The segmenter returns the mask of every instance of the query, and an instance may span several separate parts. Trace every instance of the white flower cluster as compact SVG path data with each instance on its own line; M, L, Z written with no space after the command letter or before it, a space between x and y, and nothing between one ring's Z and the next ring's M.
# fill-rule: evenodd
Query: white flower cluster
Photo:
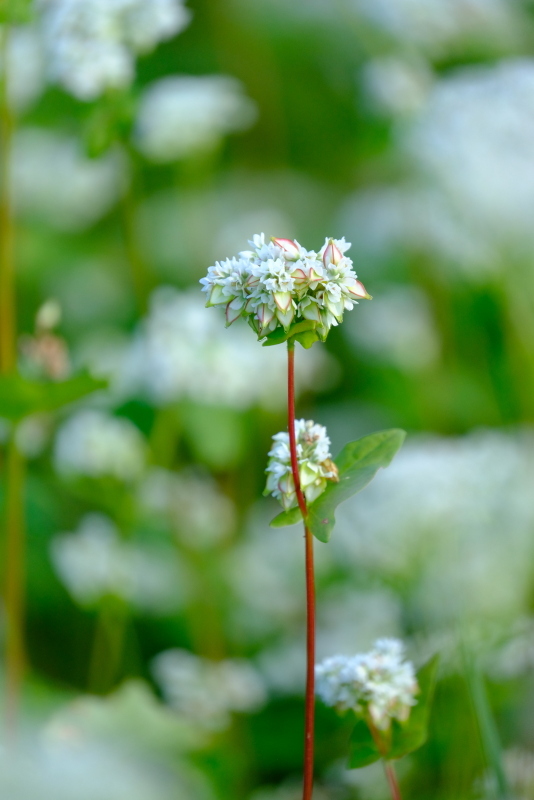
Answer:
M412 663L405 660L403 643L395 639L378 639L370 652L353 656L335 656L327 659L316 667L316 691L325 704L343 710L353 710L356 714L369 715L373 724L380 730L388 731L393 718L403 722L408 719L411 709L417 702L416 697L419 689Z
M41 38L37 29L33 26L25 25L10 28L8 41L7 64L7 84L9 101L16 112L24 112L37 100L44 87L44 56ZM0 66L0 70L4 67Z
M255 669L248 661L241 659L226 660L217 662L202 658L184 650L174 649L159 654L153 661L153 672L169 705L182 714L209 730L222 730L230 724L232 712L243 713L256 711L263 705L266 699L265 687L261 678Z
M326 239L319 253L305 250L298 242L278 237L266 243L264 233L254 236L249 243L252 249L240 252L238 256L221 261L209 268L207 276L200 281L208 297L207 306L225 305L227 326L242 316L246 317L260 339L280 326L287 331L293 322L311 320L320 338L325 339L331 327L342 321L344 311L352 309L358 298L370 298L362 283L358 280L351 261L345 254L351 245L344 240Z
M164 78L150 85L141 97L136 124L136 136L138 148L147 158L156 162L164 163L188 157L212 149L226 134L244 129L252 123L257 115L255 105L244 93L241 83L235 79L224 75L204 76L183 76L173 75Z
M127 482L135 480L141 476L145 465L145 447L141 433L129 420L112 416L105 412L97 410L85 409L75 413L60 427L56 439L54 451L55 465L59 472L68 476L76 475L97 478L109 476Z
M295 434L300 483L307 501L311 503L325 490L329 481L338 481L338 471L329 451L330 443L325 427L308 420L295 420ZM270 459L266 470L268 476L265 494L272 493L286 509L298 505L291 465L289 434L284 431L273 436L273 446L269 453Z
M157 405L166 405L182 400L244 409L254 406L278 409L284 397L285 355L281 348L268 347L260 360L257 356L257 345L245 328L235 327L222 337L216 316L206 313L201 297L196 289L181 293L170 287L159 287L151 297L149 314L142 323L130 347L117 357L116 364L106 363L107 355L100 345L94 358L88 362L91 369L109 378L119 398L144 393ZM296 362L296 392L308 389L317 391L327 383L335 366L331 357L323 351L316 348L305 352Z
M168 613L176 611L183 599L180 587L183 583L180 566L175 554L170 548L150 548L122 540L116 527L110 519L100 514L92 513L83 517L76 532L57 535L51 542L51 558L57 573L74 599L82 606L93 606L106 596L113 595L123 598L141 610L156 613Z
M126 185L125 162L119 151L113 150L99 158L88 158L84 153L80 142L71 136L40 128L25 128L17 132L14 143L12 174L14 199L17 210L30 215L35 215L59 230L80 230L92 225L99 219L116 203Z
M154 466L140 485L139 496L143 510L152 517L156 514L161 515L169 521L178 540L188 548L201 551L212 548L229 536L235 525L235 509L231 499L221 492L216 483L210 476L191 471L184 471L178 474Z
M133 79L136 54L151 50L160 41L171 38L189 24L190 12L184 7L183 0L40 0L43 29L49 57L51 78L60 83L73 95L83 100L93 100L107 90L128 86Z

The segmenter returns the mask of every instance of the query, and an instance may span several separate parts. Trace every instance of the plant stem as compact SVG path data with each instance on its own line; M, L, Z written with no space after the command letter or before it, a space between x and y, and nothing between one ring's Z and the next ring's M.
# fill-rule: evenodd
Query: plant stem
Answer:
M383 760L386 775L391 792L392 800L402 800L401 794L395 770L393 764L389 761Z
M24 460L16 445L15 431L12 431L7 448L6 465L5 522L6 534L4 593L7 626L6 649L6 726L9 737L13 738L16 733L20 694L25 662L23 626L24 628L24 602L25 598L24 575L25 548L23 498L24 484Z
M305 552L306 592L307 626L307 644L306 649L307 659L305 713L304 768L303 791L303 800L311 800L313 789L314 755L315 678L315 593L313 540L312 535L306 523L307 513L306 501L300 485L295 430L295 390L294 367L294 343L288 340L288 423L292 473L298 502L304 521Z
M7 626L6 643L6 724L9 737L13 739L16 732L20 694L24 669L25 654L24 641L24 556L25 546L24 523L24 460L16 445L16 434L13 428L8 444L6 456L4 520L5 542L4 573L4 595ZM8 70L10 31L6 23L0 32L0 374L13 374L16 370L16 312L13 214L11 196L11 171L10 166L14 124L14 119L10 106L8 92Z

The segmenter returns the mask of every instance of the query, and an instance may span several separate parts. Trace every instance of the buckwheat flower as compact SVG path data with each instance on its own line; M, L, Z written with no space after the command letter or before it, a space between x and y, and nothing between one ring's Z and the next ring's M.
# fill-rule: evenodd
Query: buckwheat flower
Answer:
M172 75L155 82L147 88L141 98L136 123L136 139L138 148L147 158L156 162L164 163L188 157L214 148L225 135L248 128L256 119L256 106L246 95L240 82L233 78L221 75L205 76L186 76Z
M7 84L9 100L12 107L18 113L24 112L38 99L44 87L44 56L41 38L38 31L35 27L27 25L10 27L8 42L7 65Z
M309 504L313 502L326 488L329 481L339 481L338 472L329 452L330 442L325 427L302 419L294 421L297 444L297 455L301 487ZM273 436L273 446L269 453L270 459L266 470L268 476L265 494L271 493L287 509L297 505L297 500L291 465L289 434L284 431Z
M72 94L82 100L93 100L109 89L125 88L133 80L136 54L151 50L160 41L171 38L188 24L190 15L181 0L41 0L40 5L43 33L48 53L50 76Z
M69 476L83 476L93 478L111 477L126 482L134 481L141 476L145 465L145 448L142 435L133 423L124 418L114 417L101 410L84 409L76 412L60 427L56 439L54 451L54 459L56 467L60 473Z
M91 513L82 518L77 531L56 535L51 542L51 559L58 575L75 601L84 606L90 607L96 605L103 597L111 595L123 598L140 610L155 613L172 613L181 605L185 583L180 563L172 548L150 547L122 540L116 527L110 519L101 514Z
M293 322L309 320L316 323L315 328L320 338L325 339L331 327L341 323L345 310L351 310L358 299L370 297L354 271L352 261L345 254L351 245L344 240L327 239L320 252L308 251L295 241L274 237L267 242L263 233L253 237L249 242L251 249L239 253L238 257L219 262L208 269L207 276L200 281L206 294L208 306L225 305L227 326L241 316L246 317L260 339L278 328L288 331Z
M373 725L380 730L388 731L393 719L404 722L408 719L412 707L417 703L416 696L419 690L412 662L405 661L403 643L396 639L378 639L372 650L366 654L351 656L338 655L327 659L316 666L316 691L326 705L335 707L341 711L353 710L358 716L369 717Z
M230 724L232 712L242 713L255 711L263 705L266 699L265 687L259 674L249 662L243 659L231 659L215 662L195 655L185 650L173 649L161 653L153 660L153 674L162 688L164 697L172 708L209 730L222 730Z

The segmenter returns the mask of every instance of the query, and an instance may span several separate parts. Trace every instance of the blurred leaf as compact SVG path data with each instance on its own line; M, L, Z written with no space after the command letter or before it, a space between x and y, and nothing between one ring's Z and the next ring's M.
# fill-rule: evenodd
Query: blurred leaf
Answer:
M229 468L236 465L243 456L246 450L247 442L246 424L244 416L240 411L229 407L188 403L183 403L182 410L184 435L195 459L216 470Z
M350 741L349 768L362 768L378 761L382 757L374 741L367 723L362 719L357 722L352 734Z
M322 542L329 542L335 523L335 511L338 505L364 488L372 479L380 467L387 467L402 444L406 434L397 428L369 435L346 445L335 460L339 473L339 483L330 483L321 496L308 507L308 525L312 533ZM294 524L303 518L297 508L280 513L271 523L272 527L281 527Z
M421 747L426 741L428 737L428 727L436 680L439 663L439 655L434 655L417 673L417 679L420 690L417 700L417 704L414 706L406 723L393 722L392 731L391 748L387 755L387 759L397 759Z
M266 339L263 343L263 346L271 346L281 344L285 342L290 338L295 337L297 340L303 342L297 337L302 334L314 332L317 325L315 321L305 320L300 322L292 324L286 332L283 328L278 328L267 335ZM309 343L302 345L308 349L319 337L315 334L316 338L312 341L308 338L304 337L304 341Z
M0 4L0 24L18 24L30 22L32 15L32 0L3 0Z
M100 379L96 379L87 373L82 373L70 379L62 382L41 382L26 379L19 375L0 376L0 416L14 422L36 413L53 411L80 399L98 390L106 388L107 382Z

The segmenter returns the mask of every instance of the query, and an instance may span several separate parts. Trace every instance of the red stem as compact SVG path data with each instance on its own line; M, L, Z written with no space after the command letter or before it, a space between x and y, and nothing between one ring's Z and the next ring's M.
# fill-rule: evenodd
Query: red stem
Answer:
M307 513L306 501L300 485L295 430L295 391L294 368L294 343L288 341L288 424L292 472L299 507L304 518L305 544L306 598L307 620L307 642L306 647L307 659L305 713L304 766L303 793L303 800L311 800L313 788L314 756L315 677L315 596L313 540L312 535L306 523Z
M394 767L391 762L384 760L384 767L386 775L392 796L392 800L402 800L400 789Z

